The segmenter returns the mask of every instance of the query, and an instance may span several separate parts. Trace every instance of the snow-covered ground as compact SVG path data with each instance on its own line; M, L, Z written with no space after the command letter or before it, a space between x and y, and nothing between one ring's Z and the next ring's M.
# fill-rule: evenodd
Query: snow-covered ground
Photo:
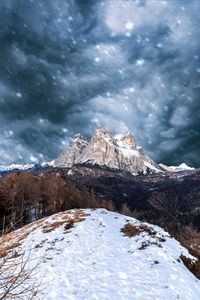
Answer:
M170 300L180 299L185 300L198 300L200 295L200 282L184 265L180 259L181 254L188 256L187 250L160 228L152 225L151 228L156 231L156 235L150 235L145 231L133 237L125 236L121 231L125 224L130 223L137 227L142 224L135 219L102 209L92 210L70 211L57 214L16 231L13 235L11 240L5 243L15 243L25 231L30 232L22 242L22 246L16 251L24 251L28 254L31 249L31 259L42 259L36 280L45 274L45 299L52 300L112 300ZM71 229L66 230L66 224L69 224L69 217L77 221ZM0 244L0 249L6 245ZM79 223L79 218L83 220Z

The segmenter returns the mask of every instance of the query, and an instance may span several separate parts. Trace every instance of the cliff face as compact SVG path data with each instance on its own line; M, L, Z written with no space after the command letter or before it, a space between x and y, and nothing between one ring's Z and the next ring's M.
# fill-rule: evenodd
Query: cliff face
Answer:
M78 157L81 155L86 146L87 146L88 142L87 138L84 137L79 134L76 134L73 140L70 142L69 147L68 147L65 149L54 163L55 166L65 167L69 167L73 166Z
M122 170L131 172L133 174L153 172L160 172L164 170L143 153L143 149L137 146L135 139L131 133L124 135L113 135L109 130L102 128L98 128L94 133L90 141L80 135L76 135L74 141L73 139L68 148L64 151L56 161L54 165L61 167L68 167L79 164L89 164L102 166L106 166L112 169Z

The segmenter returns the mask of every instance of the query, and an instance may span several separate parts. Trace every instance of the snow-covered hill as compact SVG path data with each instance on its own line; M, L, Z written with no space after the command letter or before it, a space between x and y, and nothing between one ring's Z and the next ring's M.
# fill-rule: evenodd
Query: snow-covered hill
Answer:
M23 252L28 256L31 248L31 258L30 265L38 259L42 259L35 279L39 281L44 274L45 299L52 300L81 300L85 299L96 300L108 300L112 299L119 300L152 300L157 299L164 300L198 300L200 293L200 283L181 261L181 255L188 256L193 259L182 246L159 227L142 223L135 219L102 209L92 210L75 210L64 212L45 218L20 229L0 239L0 253L4 250L14 252L16 257Z

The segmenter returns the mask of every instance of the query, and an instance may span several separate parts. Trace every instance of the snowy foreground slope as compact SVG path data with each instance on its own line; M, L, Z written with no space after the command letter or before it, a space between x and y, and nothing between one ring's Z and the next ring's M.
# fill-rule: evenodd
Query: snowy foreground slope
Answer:
M133 218L125 216L102 209L95 210L75 210L59 213L26 226L10 234L5 238L0 238L0 250L12 248L12 244L17 242L21 244L15 250L15 254L25 251L26 255L31 251L31 257L30 266L33 260L41 259L36 280L44 276L45 298L49 300L102 299L129 300L133 299L138 300L174 299L197 300L200 296L200 283L181 261L180 256L183 255L192 258L182 246L159 227L142 223ZM121 230L127 224L137 232L132 237L126 236Z

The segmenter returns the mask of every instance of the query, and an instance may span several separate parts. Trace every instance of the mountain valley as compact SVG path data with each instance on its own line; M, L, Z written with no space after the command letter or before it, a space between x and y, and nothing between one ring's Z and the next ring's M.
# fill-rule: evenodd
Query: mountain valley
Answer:
M51 222L58 219L58 229L55 234L49 235L47 239L57 239L63 222L59 220L65 210L72 210L69 214L87 209L83 214L94 215L94 219L101 223L109 223L109 229L112 223L114 232L117 225L117 219L121 219L136 222L135 218L141 222L147 222L161 227L180 242L183 247L187 248L192 257L185 252L181 265L181 272L185 272L182 263L200 280L200 249L200 170L191 168L184 164L177 167L168 167L162 164L158 164L151 160L137 144L132 134L120 135L114 135L106 129L98 128L90 141L78 134L58 158L51 162L34 165L28 164L23 166L15 165L1 168L0 185L0 227L2 238L12 236L14 240L19 234L28 228L36 228L37 232L35 239L46 239L40 232L42 222ZM181 294L181 285L174 294L169 287L169 294L172 299ZM109 242L103 246L107 252L115 250L109 248L107 244L112 243L111 230L109 234ZM157 244L152 252L152 265L159 250ZM128 251L136 246L128 242L124 249ZM140 296L152 299L149 293L149 298L145 292ZM167 253L169 260L173 258L172 252ZM78 288L76 293L80 293L78 299L82 299L81 292ZM182 254L180 253L175 256L179 261ZM105 221L106 214L112 221ZM69 253L72 260L73 246ZM126 278L133 275L124 272ZM76 289L75 285L71 291L72 295ZM99 245L93 245L92 252ZM83 287L88 289L88 293L93 293L88 287ZM121 299L118 293L115 299ZM126 216L119 216L116 211ZM77 248L79 242L74 240ZM127 286L131 283L125 279ZM59 251L64 252L62 245ZM116 282L119 278L112 277ZM159 286L160 294L163 287ZM90 239L85 234L84 239ZM144 261L149 256L143 256ZM93 294L88 294L92 300ZM81 236L85 229L81 229ZM12 247L12 240L8 244ZM138 296L132 299L141 299ZM105 226L101 225L103 232ZM21 251L16 247L15 251ZM145 263L141 268L145 269ZM66 281L63 285L66 289ZM101 287L98 293L102 293ZM139 253L145 251L140 249ZM166 276L159 273L161 277ZM83 257L79 257L81 262ZM45 258L50 260L55 258ZM113 269L111 273L117 271ZM198 289L199 280L196 287ZM197 299L195 295L192 299ZM168 299L163 297L159 299ZM103 208L107 210L99 210ZM54 232L54 228L50 231Z

